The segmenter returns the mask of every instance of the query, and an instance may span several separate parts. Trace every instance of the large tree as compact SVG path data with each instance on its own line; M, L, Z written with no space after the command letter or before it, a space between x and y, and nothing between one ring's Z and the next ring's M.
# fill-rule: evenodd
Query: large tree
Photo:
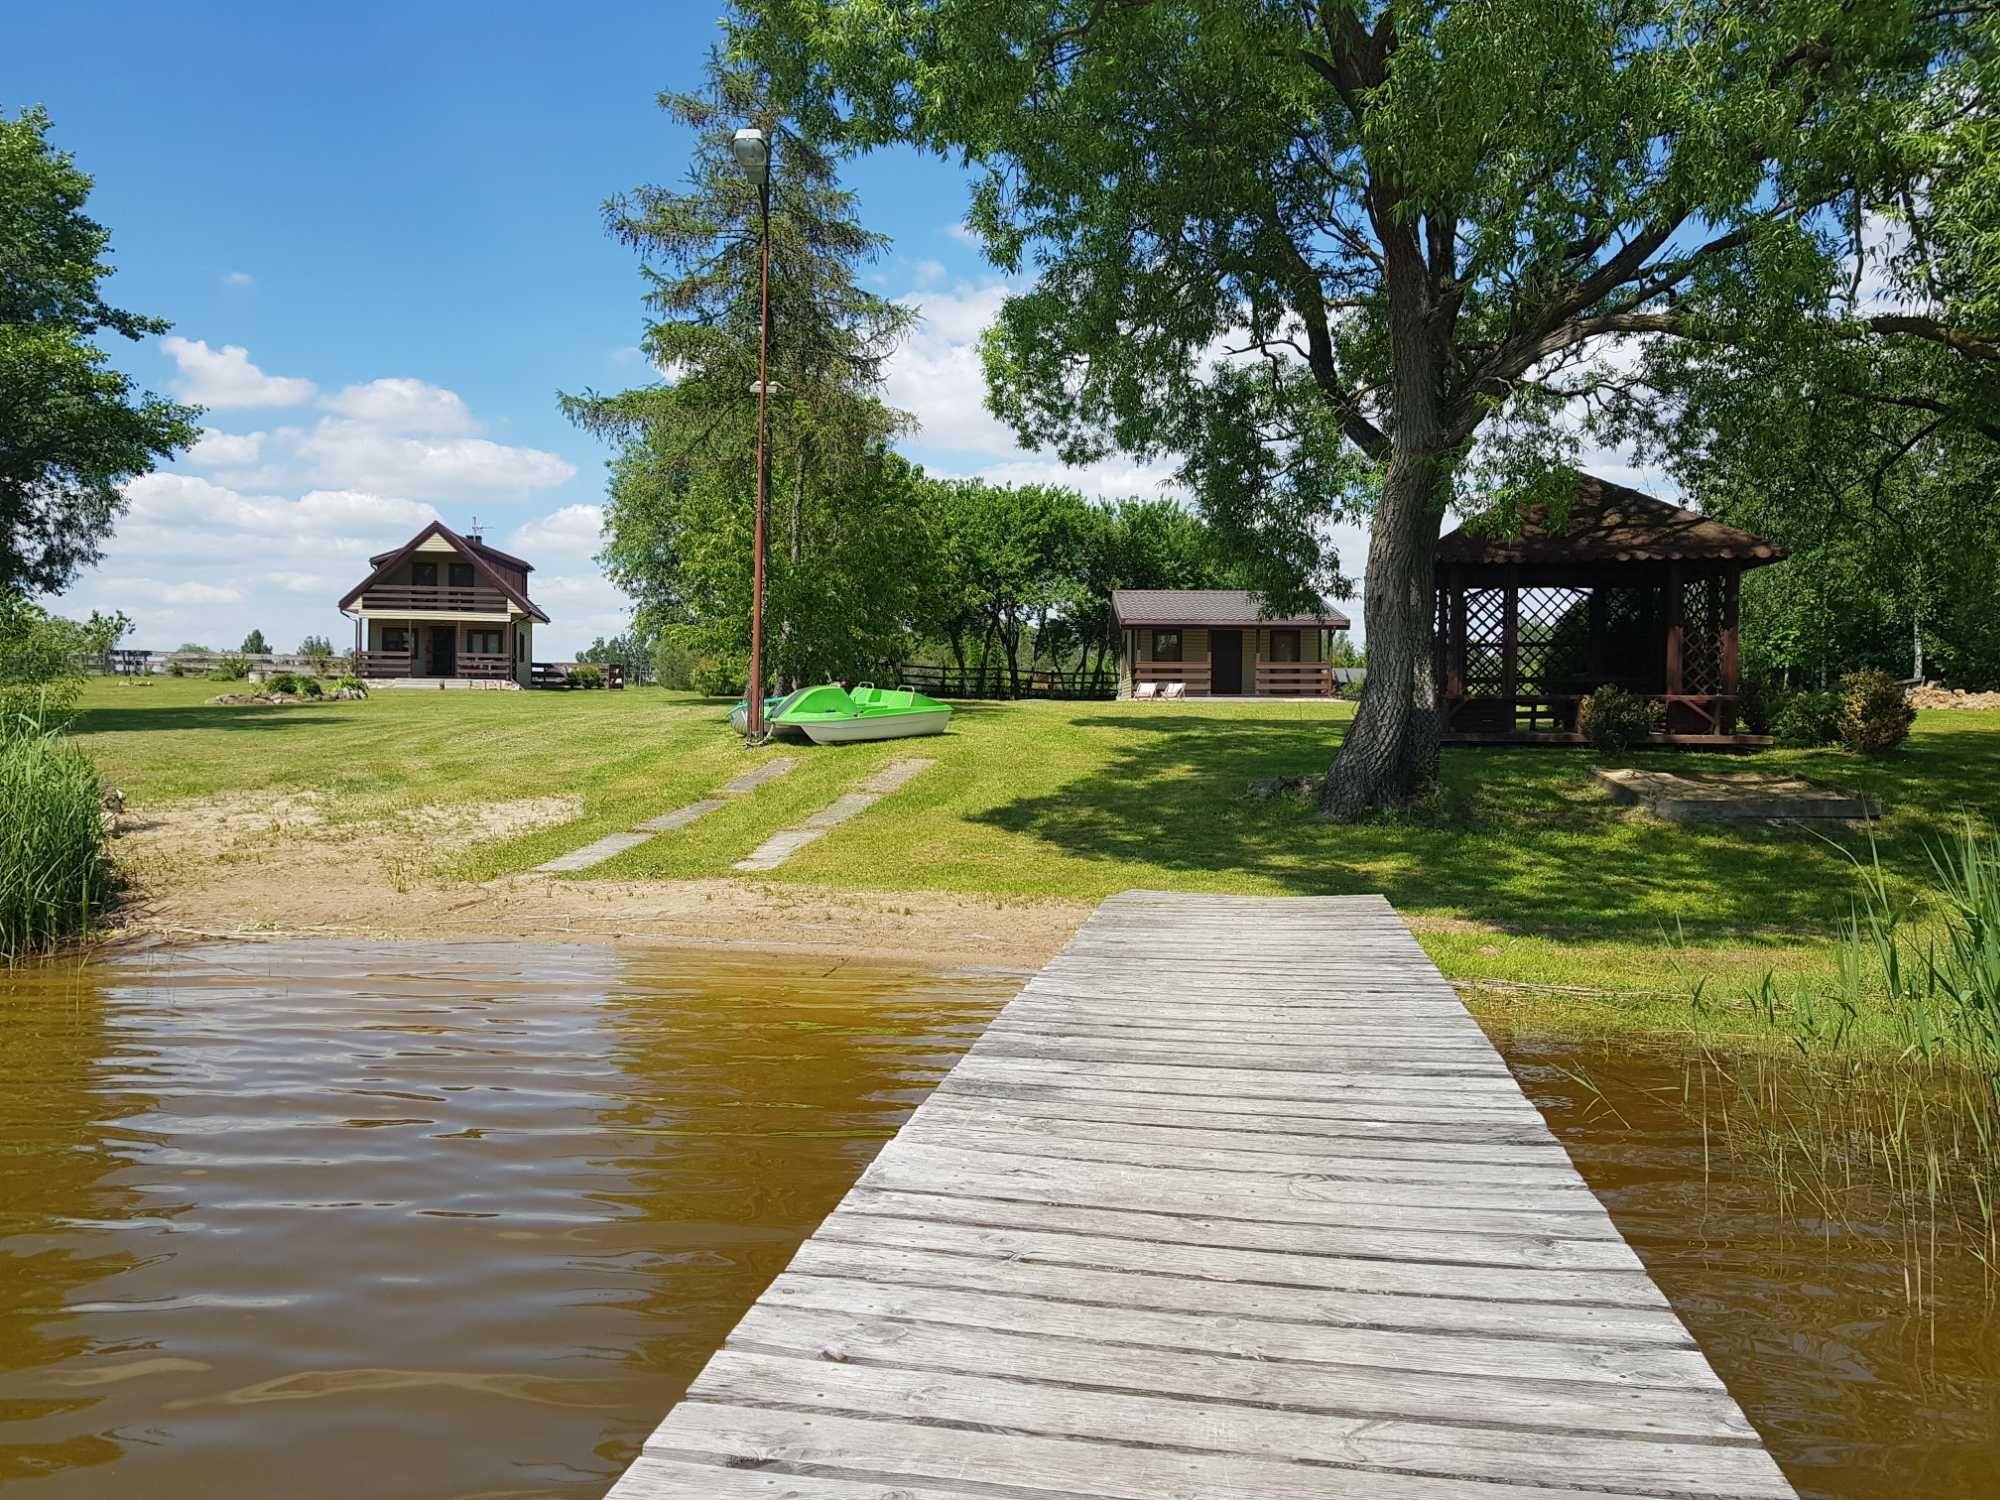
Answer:
M1539 498L1561 502L1575 434L1549 373L1636 331L1674 332L1676 300L1698 278L1746 271L1806 304L1824 298L1842 210L1857 181L1876 182L1964 24L1959 14L1901 0L1780 0L1747 8L1732 0L904 0L744 0L733 44L768 67L792 97L819 101L818 128L960 154L983 175L970 220L998 265L1035 281L1007 304L987 347L991 404L1027 439L1081 461L1112 451L1179 455L1183 474L1224 528L1264 535L1302 584L1316 564L1316 529L1331 515L1365 516L1372 529L1363 600L1371 669L1364 697L1328 778L1328 810L1350 816L1405 797L1433 771L1438 728L1431 660L1434 546L1455 485L1474 472L1502 523ZM1912 337L1944 337L1941 324L1912 320Z
M134 340L169 329L168 322L116 308L105 302L100 285L110 274L110 232L83 212L93 180L48 141L49 115L31 107L12 120L0 115L0 591L58 592L101 555L101 546L127 504L121 486L195 440L197 410L138 391L126 376L112 369L95 339L106 332Z
M884 599L896 591L882 529L902 524L907 477L884 450L909 421L879 399L885 362L913 320L912 312L861 287L860 268L885 250L887 240L860 224L854 195L838 184L839 158L787 127L783 109L758 71L711 58L702 90L661 96L662 107L696 134L695 156L682 186L643 186L605 206L609 230L643 255L649 319L641 345L660 382L624 392L565 397L572 419L619 442L606 518L606 570L639 603L638 628L650 637L668 626L695 626L703 652L732 660L747 656L759 366L762 220L758 189L735 166L730 142L738 126L757 126L775 138L769 209L771 314L768 479L771 494L768 662L782 682L818 679L832 651L864 626L882 626L883 610L859 608L854 580L874 570Z

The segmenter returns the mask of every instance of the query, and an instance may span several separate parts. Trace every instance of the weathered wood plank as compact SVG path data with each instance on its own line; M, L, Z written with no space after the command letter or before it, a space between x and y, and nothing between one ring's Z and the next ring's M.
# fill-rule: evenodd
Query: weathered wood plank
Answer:
M613 1493L617 1500L961 1500L962 1496L1353 1500L1600 1500L1615 1495L1783 1500L1792 1493L1745 1418L1479 1028L1380 897L1273 899L1130 893L1106 901L976 1042L746 1316Z

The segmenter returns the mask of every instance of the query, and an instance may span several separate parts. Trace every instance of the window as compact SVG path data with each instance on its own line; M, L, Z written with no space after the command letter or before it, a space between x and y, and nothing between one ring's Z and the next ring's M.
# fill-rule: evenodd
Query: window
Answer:
M502 651L502 632L497 629L467 630L466 637L466 648L470 653L499 655Z
M436 586L438 582L438 564L434 561L417 561L412 564L412 583L416 586Z
M385 652L404 652L410 649L409 632L404 628L384 627L381 631L381 650Z
M473 588L475 580L473 566L469 563L450 563L448 570L449 585L453 588Z
M1276 663L1298 663L1301 659L1301 640L1299 630L1273 630L1271 634L1271 660Z
M1155 629L1153 635L1152 660L1177 663L1183 659L1183 643L1182 632L1177 629L1167 630Z

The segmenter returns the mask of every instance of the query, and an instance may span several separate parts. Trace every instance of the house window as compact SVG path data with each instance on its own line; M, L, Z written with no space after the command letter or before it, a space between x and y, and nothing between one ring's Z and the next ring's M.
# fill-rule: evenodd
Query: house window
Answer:
M412 564L412 583L416 586L436 586L438 582L438 564L434 561L417 561Z
M475 579L473 566L469 563L450 563L448 569L449 585L454 588L473 588Z
M1271 634L1271 660L1276 663L1298 663L1301 659L1301 638L1298 630L1274 630Z
M385 652L404 652L410 649L409 631L404 628L384 627L381 631L381 650Z
M495 629L467 630L466 636L467 648L469 653L499 655L502 651L502 631Z
M1153 633L1152 660L1166 662L1178 662L1183 660L1183 637L1180 629L1162 630L1156 629Z

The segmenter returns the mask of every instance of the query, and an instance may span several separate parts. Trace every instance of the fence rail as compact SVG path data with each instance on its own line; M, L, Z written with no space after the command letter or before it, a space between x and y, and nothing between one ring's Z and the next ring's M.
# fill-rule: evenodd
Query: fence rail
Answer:
M594 668L602 677L602 686L611 690L622 690L625 686L625 665L621 663L584 663L570 662L532 662L530 672L530 687L547 689L571 689L579 686L573 675L580 666Z
M912 664L884 669L873 680L882 685L907 686L935 697L973 699L1041 698L1063 700L1107 700L1115 697L1116 677L1110 670L1066 671L1047 669L1023 670L1010 676L1004 665L960 668L946 665Z

